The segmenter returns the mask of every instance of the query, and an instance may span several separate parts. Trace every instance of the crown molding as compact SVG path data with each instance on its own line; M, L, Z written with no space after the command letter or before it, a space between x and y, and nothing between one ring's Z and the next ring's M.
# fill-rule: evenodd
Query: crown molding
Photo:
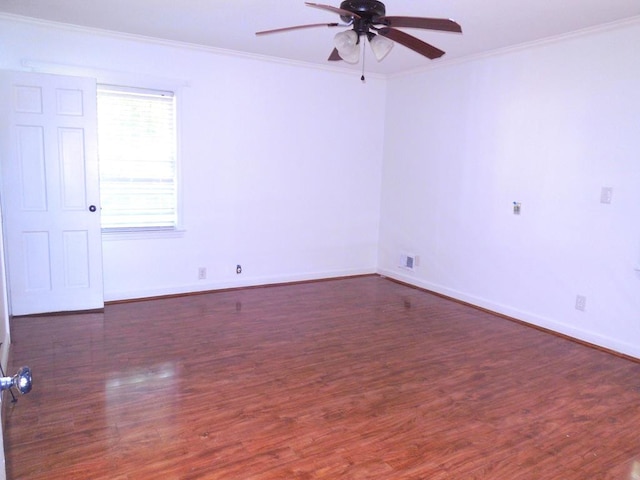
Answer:
M640 25L640 15L590 27L533 41L510 46L480 53L452 59L445 59L439 60L423 67L389 75L386 77L389 79L411 76L450 66L468 63L485 59L502 56L574 39L624 28L629 26Z
M97 28L77 25L0 12L0 20L6 20L40 27L57 29L63 31L104 37L119 40L128 41L172 48L176 48L222 56L239 58L300 68L319 70L352 76L356 74L360 75L361 71L350 68L342 68L337 66L325 65L270 56L226 49L199 44L166 39ZM366 78L386 79L387 75L365 71ZM42 64L47 62L37 62Z
M337 66L320 64L232 50L192 43L96 28L77 25L0 12L0 19L48 28L53 28L65 31L101 36L120 40L129 41L173 48L179 48L222 56L239 58L294 67L319 70L352 76L362 72L353 68L344 68ZM384 80L411 76L428 72L433 70L510 54L565 41L640 24L640 15L537 40L453 59L440 59L422 67L397 73L387 74L374 73L365 71L366 77Z

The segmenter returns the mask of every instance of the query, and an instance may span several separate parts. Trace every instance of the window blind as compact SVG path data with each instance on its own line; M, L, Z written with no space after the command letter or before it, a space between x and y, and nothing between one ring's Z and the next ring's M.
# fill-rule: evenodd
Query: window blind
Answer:
M100 85L98 89L98 141L101 199L101 220L103 229L152 229L175 228L177 224L177 178L175 100L173 92Z

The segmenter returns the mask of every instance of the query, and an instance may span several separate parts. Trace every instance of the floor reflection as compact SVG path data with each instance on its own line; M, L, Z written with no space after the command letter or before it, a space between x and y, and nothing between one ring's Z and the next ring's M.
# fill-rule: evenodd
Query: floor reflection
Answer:
M130 447L153 449L159 447L162 442L176 434L176 420L179 408L176 395L178 370L175 363L167 362L143 368L135 368L109 375L105 382L105 413L107 424L116 428L118 434L111 439L113 447L117 446L119 454L125 458Z

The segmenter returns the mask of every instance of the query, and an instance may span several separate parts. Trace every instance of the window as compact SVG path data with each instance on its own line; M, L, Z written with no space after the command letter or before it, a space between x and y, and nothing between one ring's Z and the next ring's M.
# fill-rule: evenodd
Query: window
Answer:
M151 229L176 229L178 222L177 213L177 149L175 95L171 92L113 86L99 85L97 94L98 108L98 145L100 177L102 229L106 231Z

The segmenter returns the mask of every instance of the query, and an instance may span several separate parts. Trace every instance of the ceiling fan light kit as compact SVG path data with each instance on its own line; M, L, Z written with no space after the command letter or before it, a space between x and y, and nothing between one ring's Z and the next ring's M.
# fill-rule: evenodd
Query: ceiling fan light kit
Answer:
M386 8L382 2L375 0L344 0L339 7L309 2L304 2L308 6L338 14L340 18L347 25L341 25L337 23L321 23L301 25L256 32L256 36L298 29L322 26L332 27L341 26L351 26L350 30L340 32L334 36L335 47L327 60L332 61L344 60L349 63L358 63L360 56L360 39L363 35L368 39L376 58L379 62L387 56L396 42L430 59L441 57L445 52L397 28L410 28L443 31L461 33L463 29L454 21L449 19L405 16L386 16Z
M385 37L378 35L376 35L371 38L369 42L372 50L378 62L384 59L390 52L394 45L394 42Z
M348 63L354 64L358 63L360 55L360 49L359 38L355 31L351 30L336 33L334 39L334 43L339 55L341 59Z

